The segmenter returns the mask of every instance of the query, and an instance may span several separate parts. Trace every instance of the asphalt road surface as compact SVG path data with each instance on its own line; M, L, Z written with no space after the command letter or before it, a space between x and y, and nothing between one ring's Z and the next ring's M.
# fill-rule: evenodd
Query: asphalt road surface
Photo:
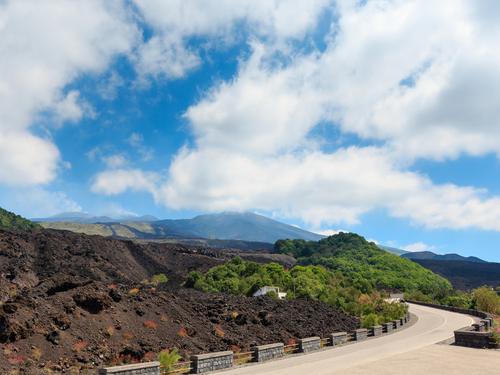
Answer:
M500 374L500 350L474 349L439 343L454 336L452 331L473 323L472 318L466 315L411 304L410 311L418 316L418 322L400 332L382 337L357 343L306 354L290 356L277 360L258 364L254 364L220 372L225 375L255 375L259 374L274 375L335 375L364 374L368 375L387 374L424 374L428 375L439 374L462 374L466 375L481 374Z

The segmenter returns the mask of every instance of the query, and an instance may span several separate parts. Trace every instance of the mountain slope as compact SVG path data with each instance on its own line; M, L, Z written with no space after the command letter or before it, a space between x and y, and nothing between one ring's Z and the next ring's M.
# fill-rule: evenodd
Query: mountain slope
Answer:
M436 254L430 251L423 251L419 252L410 252L400 255L403 257L414 260L417 259L443 260L465 261L480 263L488 263L488 262L476 257L471 256L469 257L464 257L454 253L441 255Z
M150 223L138 222L110 223L91 224L79 222L41 222L40 225L47 229L64 230L91 235L99 235L107 237L118 237L130 239L165 236L190 237L194 237L191 234L178 229L160 225L155 225Z
M204 237L210 237L222 239L240 239L248 241L260 241L273 243L279 239L284 239L288 238L293 239L297 238L316 241L326 237L302 229L273 220L264 216L248 212L241 213L231 212L225 212L218 214L210 214L198 216L192 219L170 220L162 220L153 223L168 226L186 231L194 235Z
M0 228L6 230L17 230L38 229L44 229L39 225L32 222L2 208L0 208Z
M37 222L78 222L90 224L101 223L107 223L111 222L115 223L132 222L151 222L158 221L158 218L151 215L136 216L134 215L127 215L116 218L111 217L113 214L105 214L98 216L92 214L80 212L63 212L50 217L42 218L34 218L30 220Z
M410 259L414 262L449 280L455 289L465 291L474 289L485 285L495 287L500 287L500 263L487 263L469 262L453 260L414 259Z

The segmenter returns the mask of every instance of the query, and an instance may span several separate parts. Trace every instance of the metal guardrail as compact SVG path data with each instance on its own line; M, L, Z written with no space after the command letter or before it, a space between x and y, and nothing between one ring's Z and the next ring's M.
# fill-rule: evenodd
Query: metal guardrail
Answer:
M188 367L185 367L169 371L162 371L162 367L164 369L170 366L160 366L160 372L159 370L160 375L182 373L183 371L188 372L191 370L190 363L191 365L192 361L185 361L187 362L182 362L171 365L172 367L179 366L183 366L188 365Z
M284 354L290 354L297 350L298 350L298 344L294 343L294 344L285 345L284 348Z
M233 363L235 363L239 364L247 362L253 359L255 357L252 355L242 358L240 357L239 356L251 354L254 354L254 352L243 352L241 353L234 353L233 356Z

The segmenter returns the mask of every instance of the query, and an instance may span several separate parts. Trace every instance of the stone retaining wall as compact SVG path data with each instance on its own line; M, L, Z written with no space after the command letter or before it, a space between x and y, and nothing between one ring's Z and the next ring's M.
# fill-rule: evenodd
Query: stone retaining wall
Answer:
M192 367L191 374L197 374L217 370L228 368L233 366L233 351L225 351L223 352L219 352L196 355L191 356L190 359L192 362Z
M393 330L394 328L394 324L391 322L387 323L382 324L382 326L386 328L386 332L389 332Z
M320 349L321 346L320 337L312 337L308 338L295 340L298 345L298 352L300 353L304 353L315 350Z
M471 326L467 326L455 331L454 332L456 345L469 347L480 348L489 348L491 339L493 337L493 333L487 332L479 332L475 331L475 327Z
M338 332L340 333L336 333L327 335L329 345L332 346L339 345L347 342L347 332Z
M128 365L112 367L105 368L97 370L99 375L113 374L118 375L159 375L160 362L148 362L150 363L145 363Z
M358 341L362 340L367 338L367 329L358 329L353 332L353 340Z
M374 326L372 327L373 331L372 335L375 336L381 335L383 332L382 326L380 325L378 326Z
M284 356L284 343L277 343L275 344L271 344L252 347L249 350L254 352L253 354L254 358L251 360L254 362L260 362L277 358Z
M392 321L394 329L398 329L400 327L401 323L399 319L396 319L398 320L394 320L393 323Z

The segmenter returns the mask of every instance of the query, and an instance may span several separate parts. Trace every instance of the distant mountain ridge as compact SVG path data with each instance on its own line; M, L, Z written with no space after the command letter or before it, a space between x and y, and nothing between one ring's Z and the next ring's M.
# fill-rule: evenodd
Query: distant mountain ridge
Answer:
M78 212L64 212L45 218L34 218L30 220L37 222L76 222L89 224L102 223L112 223L135 222L154 222L159 220L159 219L151 215L135 216L137 215L123 215L114 219L107 214L96 216L88 213Z
M4 230L18 230L37 229L41 230L43 227L35 223L0 207L0 228Z
M285 224L258 214L246 211L242 213L232 212L224 212L217 214L213 214L199 215L192 219L169 220L162 220L152 223L164 225L191 233L196 236L203 237L223 239L239 239L247 241L256 241L273 243L280 239L294 239L299 238L309 241L317 241L326 237L322 235L310 232L291 225Z
M274 244L279 239L303 239L307 241L317 241L327 236L310 232L294 226L282 223L264 216L248 212L239 213L235 212L225 212L214 214L199 215L191 219L159 220L153 216L149 215L129 217L125 220L119 220L104 216L95 216L90 214L78 212L66 212L46 218L31 219L41 223L44 227L54 229L67 230L108 236L131 237L129 238L165 235L202 238L212 238L230 240L254 241ZM137 230L145 233L130 233L133 222ZM102 225L98 228L83 227L83 224ZM82 227L78 228L70 223L80 223ZM142 221L142 226L138 226ZM125 235L127 232L130 236Z
M380 248L389 252L390 253L402 256L404 254L406 254L410 252L408 251L397 248L380 245L376 245Z
M490 263L479 258L471 256L467 257L464 257L454 253L447 254L441 255L436 254L430 251L423 251L419 252L408 252L399 256L414 260L446 260L463 261L479 263Z

